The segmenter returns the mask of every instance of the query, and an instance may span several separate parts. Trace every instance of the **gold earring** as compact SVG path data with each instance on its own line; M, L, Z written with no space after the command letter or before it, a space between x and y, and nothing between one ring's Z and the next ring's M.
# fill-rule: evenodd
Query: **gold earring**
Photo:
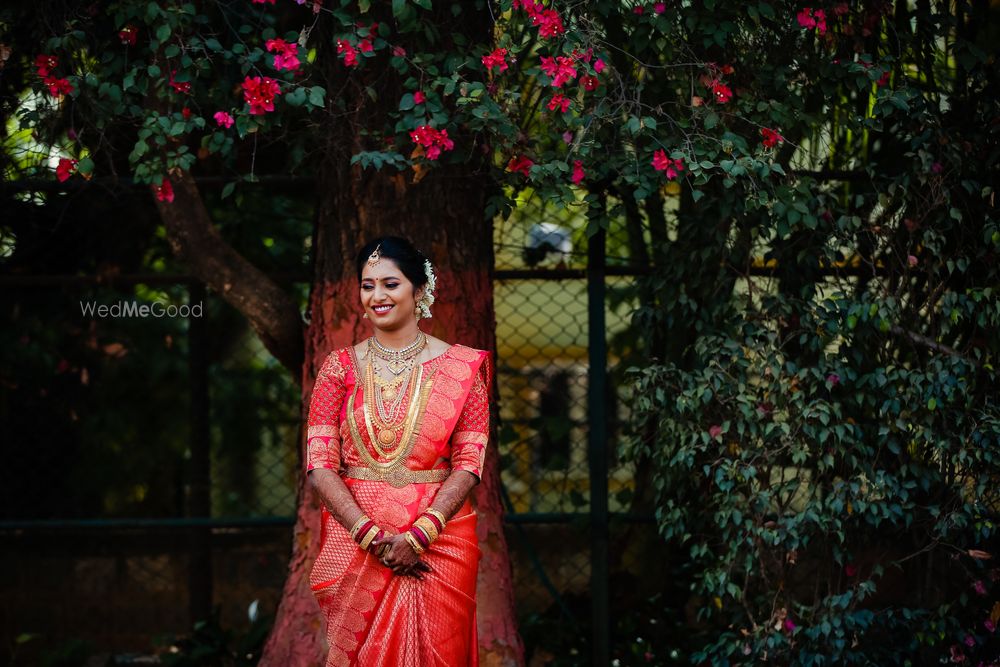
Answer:
M367 312L363 313L363 319L368 319L369 316Z

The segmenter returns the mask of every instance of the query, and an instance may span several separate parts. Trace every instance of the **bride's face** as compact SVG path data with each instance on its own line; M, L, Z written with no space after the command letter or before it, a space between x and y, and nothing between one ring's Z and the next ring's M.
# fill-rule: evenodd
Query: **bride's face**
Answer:
M413 283L406 277L393 260L383 257L374 267L366 264L363 268L360 287L360 299L367 315L375 327L385 330L394 330L416 321L416 304L422 294L422 290L414 290Z

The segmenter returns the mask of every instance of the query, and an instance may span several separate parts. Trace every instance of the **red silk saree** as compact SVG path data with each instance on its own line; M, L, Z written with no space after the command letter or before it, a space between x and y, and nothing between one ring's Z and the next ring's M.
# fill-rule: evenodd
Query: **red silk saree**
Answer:
M476 515L467 499L422 558L432 569L422 580L394 574L375 556L361 549L341 524L323 507L321 547L310 574L310 583L326 622L326 637L330 646L326 666L354 665L388 667L453 667L478 664L475 607L476 576L480 554L476 533ZM308 423L307 470L326 468L338 471L364 513L389 533L403 533L431 503L442 482L407 483L400 475L384 480L359 479L348 474L374 461L382 462L364 425L364 366L351 347L331 352L319 372L312 395ZM420 365L424 382L419 396L410 397L419 411L410 449L400 460L409 471L464 470L480 476L489 432L489 364L486 352L455 344L441 355ZM353 407L354 421L346 418Z

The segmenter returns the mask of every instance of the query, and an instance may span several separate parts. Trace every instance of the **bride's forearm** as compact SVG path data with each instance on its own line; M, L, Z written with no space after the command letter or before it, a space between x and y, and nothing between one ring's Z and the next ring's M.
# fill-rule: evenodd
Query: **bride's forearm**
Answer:
M318 493L322 501L336 520L349 531L363 514L364 514L341 477L334 470L319 468L309 472L309 479L312 486Z
M441 486L431 504L432 508L442 513L449 520L462 505L470 492L477 482L475 475L464 470L454 470Z

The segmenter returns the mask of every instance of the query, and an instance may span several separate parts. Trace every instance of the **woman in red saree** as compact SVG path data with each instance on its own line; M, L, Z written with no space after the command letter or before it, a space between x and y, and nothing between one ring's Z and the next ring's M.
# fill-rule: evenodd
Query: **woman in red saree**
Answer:
M321 547L310 574L310 584L324 616L329 650L326 666L343 665L417 667L479 665L475 617L475 592L479 553L475 514L468 501L469 490L479 481L489 430L489 353L444 342L421 333L416 322L433 301L434 276L430 264L407 240L386 236L363 247L357 258L362 304L374 327L374 336L357 345L333 351L323 363L314 386L309 413L307 473L323 501Z

